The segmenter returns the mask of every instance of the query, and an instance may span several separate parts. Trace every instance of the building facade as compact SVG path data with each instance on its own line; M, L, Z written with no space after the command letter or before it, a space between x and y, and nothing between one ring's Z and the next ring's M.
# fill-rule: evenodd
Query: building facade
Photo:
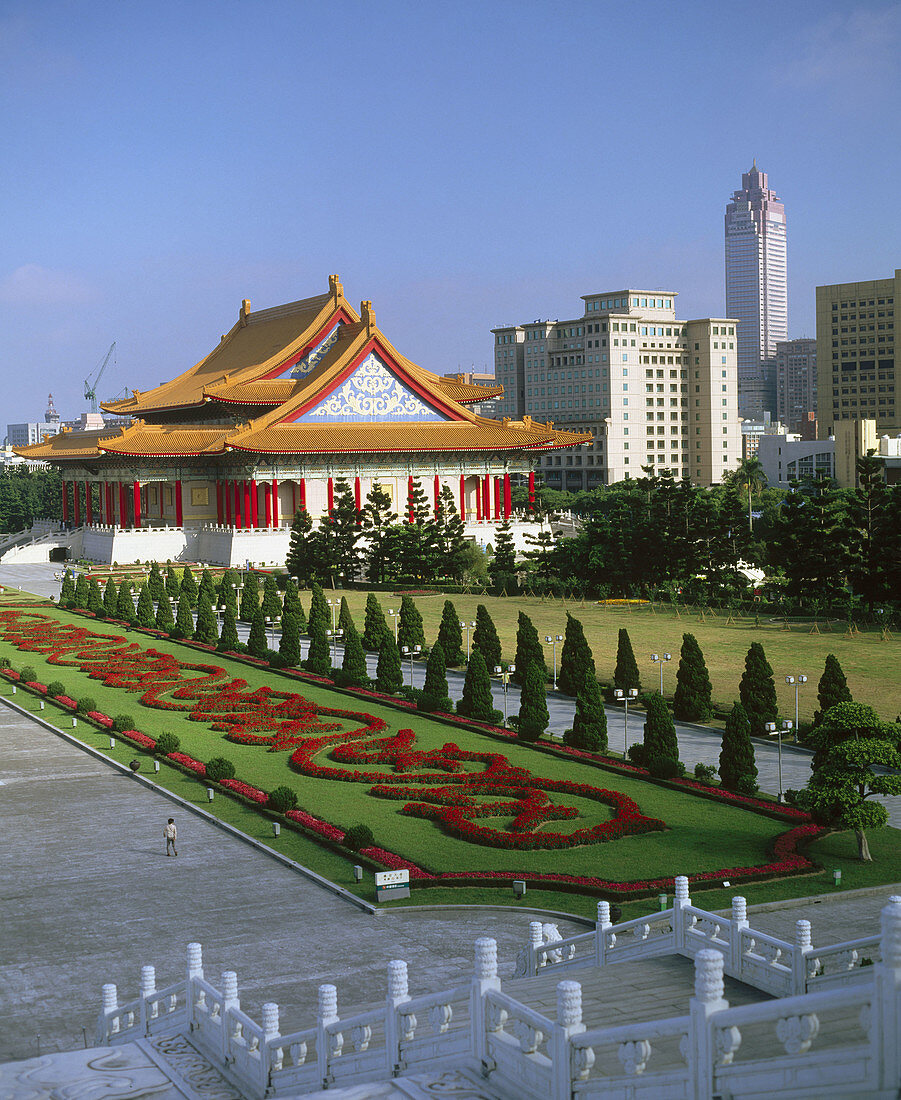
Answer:
M844 420L875 419L878 433L897 431L901 426L901 406L896 389L900 380L894 320L896 302L901 303L901 270L896 269L893 278L820 286L816 290L816 316L818 376L818 430L821 436L836 434L836 426Z
M742 174L742 188L734 192L725 212L725 269L726 313L740 321L737 334L739 402L739 412L758 420L764 412L775 412L775 380L771 365L776 356L777 343L788 339L787 252L787 228L784 204L768 186L768 176L757 168L755 160L750 171Z
M792 432L798 432L804 424L817 417L817 354L816 339L803 337L795 340L777 341L775 363L776 401L776 416L778 420L788 425Z
M768 486L776 488L788 488L791 481L811 482L822 476L828 478L835 478L835 443L834 439L815 441L804 440L794 433L764 435L759 438L756 453L765 474Z
M548 487L576 492L643 476L643 467L670 471L699 485L715 484L741 461L741 440L737 401L735 318L707 318L686 321L676 319L675 292L624 290L583 295L583 315L569 321L536 321L494 329L496 379L505 389L498 401L498 415L518 419L528 408L535 416L562 423L567 429L592 433L591 446L545 455L541 460L541 473Z

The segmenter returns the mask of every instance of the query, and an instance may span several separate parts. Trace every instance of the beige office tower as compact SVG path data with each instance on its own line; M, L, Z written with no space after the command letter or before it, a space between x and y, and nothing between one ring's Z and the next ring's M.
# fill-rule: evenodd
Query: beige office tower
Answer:
M594 437L592 446L549 453L540 460L543 479L550 488L578 491L644 476L644 467L670 471L699 485L716 484L741 461L741 434L737 406L736 319L710 317L688 321L676 319L675 292L627 290L583 295L583 315L570 321L539 320L494 329L496 381L504 386L504 395L497 402L497 415L516 421L527 415L540 422L552 421L562 428L590 431Z
M901 303L901 270L896 269L893 278L816 287L816 312L818 399L818 436L826 439L839 421L873 419L878 435L901 429L901 416L896 389L899 374L895 335L895 302Z

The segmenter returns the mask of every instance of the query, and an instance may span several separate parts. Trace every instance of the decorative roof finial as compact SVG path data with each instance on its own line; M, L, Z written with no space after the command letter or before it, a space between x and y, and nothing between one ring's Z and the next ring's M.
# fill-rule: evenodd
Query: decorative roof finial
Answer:
M243 299L239 314L239 321L242 326L245 326L248 322L248 318L251 311L251 303L249 299Z
M362 300L360 312L362 322L367 325L367 328L370 335L373 333L376 327L376 316L370 300Z
M334 274L329 276L329 291L333 298L337 299L343 296L343 288L338 275Z

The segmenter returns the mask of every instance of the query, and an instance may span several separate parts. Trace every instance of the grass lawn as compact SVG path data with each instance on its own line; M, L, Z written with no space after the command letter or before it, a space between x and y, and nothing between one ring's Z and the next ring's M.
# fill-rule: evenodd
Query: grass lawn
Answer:
M470 731L346 696L312 684L297 684L270 671L256 669L212 655L207 657L175 643L129 634L57 609L46 609L58 621L129 638L144 648L168 652L183 662L218 664L254 688L267 684L277 690L297 691L316 704L369 712L385 719L390 731L412 725L417 733L417 748L432 749L452 741L465 750L503 752L512 763L542 777L574 781L619 790L635 799L644 814L665 820L668 831L560 851L513 852L477 845L447 835L431 822L400 815L402 802L373 798L368 784L342 782L301 775L287 767L290 752L270 753L263 747L239 745L181 714L142 706L136 696L116 687L106 687L75 668L49 664L40 654L17 650L8 642L0 639L0 656L9 657L15 669L31 663L43 681L60 680L74 698L90 694L107 714L131 713L137 727L154 737L167 730L181 737L181 750L203 761L222 754L234 760L239 778L268 790L283 784L295 789L301 807L344 828L360 821L370 824L378 843L432 870L554 872L627 880L656 877L768 862L767 844L790 826L735 807L717 804L565 759L542 754L516 743L502 745ZM832 890L831 869L841 867L845 888L901 879L901 858L895 830L885 829L871 835L875 864L859 865L853 840L842 834L819 841L812 853L827 866L823 874L742 887L751 902ZM221 794L208 807L204 783L164 765L159 777L164 785L336 882L352 889L352 861L284 828L276 841L267 818ZM414 892L414 901L423 904L515 903L507 886L498 889L442 887ZM592 916L597 901L561 891L529 889L528 903ZM80 724L73 734L122 761L147 758L122 742L109 751L109 735ZM578 807L582 815L575 827L607 819L608 807L562 793L553 800ZM726 906L736 889L704 891L704 906ZM16 701L36 711L39 701L20 690ZM635 915L648 910L647 900L628 905ZM51 722L59 712L48 703L44 714ZM365 882L356 892L369 898L372 890ZM566 822L555 822L550 828L566 832ZM4 681L1 694L9 695L12 687ZM58 724L68 732L68 718L64 716ZM481 819L483 823L504 824L496 819ZM321 753L318 763L330 763ZM388 770L385 764L368 770Z

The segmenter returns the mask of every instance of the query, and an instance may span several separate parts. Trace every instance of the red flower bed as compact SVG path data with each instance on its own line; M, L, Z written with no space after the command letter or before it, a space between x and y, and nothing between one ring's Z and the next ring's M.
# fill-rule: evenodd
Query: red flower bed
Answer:
M179 752L167 753L167 759L171 759L199 775L206 776L206 769L203 763L185 754Z
M130 729L118 732L118 736L138 745L143 748L153 749L157 742L151 737L137 730Z
M248 799L261 805L265 804L268 799L268 794L261 790L243 782L235 779L224 779L220 781L220 785Z
M86 717L98 724L108 729L112 727L113 723L113 719L102 712L96 711L88 711Z

